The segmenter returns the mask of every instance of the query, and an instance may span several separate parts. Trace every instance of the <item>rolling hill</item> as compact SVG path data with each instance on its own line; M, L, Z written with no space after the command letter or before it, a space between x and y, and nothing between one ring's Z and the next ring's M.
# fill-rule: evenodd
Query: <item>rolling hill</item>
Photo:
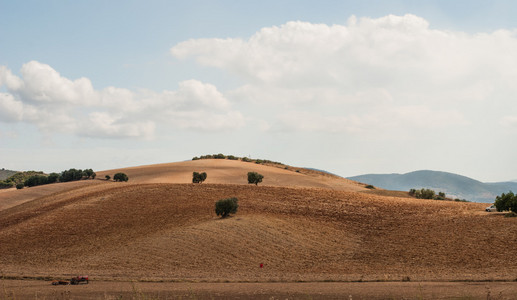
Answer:
M517 250L510 241L517 240L517 223L515 218L504 218L503 214L483 212L484 204L425 200L384 196L372 194L362 185L349 180L311 170L280 168L236 161L214 160L200 160L96 172L99 177L121 171L129 175L131 181L124 183L101 180L92 180L63 184L52 184L53 189L13 200L13 193L0 193L0 202L10 201L11 205L0 210L0 268L4 276L13 278L32 277L66 278L73 274L89 274L91 278L110 280L225 282L371 281L430 280L514 280L517 276L517 262L506 258L516 256ZM216 200L236 196L240 201L237 215L222 219L216 216L213 209ZM245 180L247 172L254 170L266 175L262 185L248 185ZM209 176L203 185L189 182L193 171L205 171Z
M0 180L4 180L17 173L19 173L16 171L8 170L4 169L0 169Z
M477 202L492 203L497 195L511 191L517 191L517 182L484 183L464 176L451 173L435 171L423 170L402 174L371 174L349 177L348 179L376 186L384 189L393 190L408 191L413 188L417 189L424 188L429 188L437 191L442 191L446 193L448 197L464 199Z

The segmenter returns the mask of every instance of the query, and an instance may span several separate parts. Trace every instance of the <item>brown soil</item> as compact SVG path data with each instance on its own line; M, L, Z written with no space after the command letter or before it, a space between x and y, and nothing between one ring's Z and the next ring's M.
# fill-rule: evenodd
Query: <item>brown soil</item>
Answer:
M360 282L345 283L339 282L312 282L296 283L274 282L248 283L222 283L146 282L116 282L94 281L87 285L71 286L52 286L48 281L14 280L4 280L1 284L5 299L349 299L353 300L368 299L483 299L512 300L517 298L517 284L510 282ZM2 299L2 292L0 292L0 299Z
M118 183L95 180L88 184L71 185L31 200L17 199L19 204L0 210L0 269L7 278L40 277L60 279L87 273L93 280L125 281L262 282L280 282L292 284L303 281L313 282L334 281L458 281L501 280L512 281L517 278L517 262L511 258L517 255L517 218L505 218L503 214L483 212L484 204L398 198L391 194L386 196L364 193L362 186L344 181L331 188L315 187L318 177L275 168L239 162L229 164L216 162L211 170L197 162L171 164L181 171L166 171L171 163L157 168L161 181L177 181L194 171L206 171L211 181L201 184L179 183L152 183L152 167L125 169L130 178L130 183ZM237 196L240 204L238 214L222 220L214 215L214 204L218 199ZM247 169L256 170L272 180L258 186L239 181ZM327 177L325 185L340 178ZM228 176L230 184L222 184L224 176ZM228 295L239 295L235 290Z

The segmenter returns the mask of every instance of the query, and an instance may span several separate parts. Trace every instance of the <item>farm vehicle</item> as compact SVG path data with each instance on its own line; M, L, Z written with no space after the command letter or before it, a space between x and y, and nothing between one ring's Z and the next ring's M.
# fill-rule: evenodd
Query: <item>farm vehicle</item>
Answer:
M89 279L87 275L85 276L79 276L73 277L69 280L56 280L52 281L52 285L77 285L84 282L87 284L89 283Z

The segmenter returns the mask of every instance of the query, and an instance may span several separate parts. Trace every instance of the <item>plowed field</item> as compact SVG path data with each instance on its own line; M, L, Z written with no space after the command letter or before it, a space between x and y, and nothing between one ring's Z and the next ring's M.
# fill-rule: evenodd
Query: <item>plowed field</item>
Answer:
M517 262L513 259L517 254L517 218L505 218L503 214L483 212L484 204L423 200L383 196L337 188L207 183L200 184L180 183L143 183L139 182L119 183L100 181L59 191L0 210L0 265L3 276L14 278L31 277L69 278L73 275L87 274L94 280L108 280L222 282L383 281L400 281L515 280L517 276ZM239 200L238 214L222 220L214 215L214 204L218 199L236 196ZM278 168L269 172L289 172L309 182L306 175Z

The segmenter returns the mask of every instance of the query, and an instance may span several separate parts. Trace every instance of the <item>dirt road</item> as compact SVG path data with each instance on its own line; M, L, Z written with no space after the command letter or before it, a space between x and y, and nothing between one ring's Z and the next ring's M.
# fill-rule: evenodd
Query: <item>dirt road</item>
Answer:
M17 280L2 280L0 298L5 299L140 299L307 299L517 299L517 283L513 282L359 282L349 283L327 282L289 283L179 283L163 282L157 283L92 281L89 285L69 286L53 286L47 281Z

